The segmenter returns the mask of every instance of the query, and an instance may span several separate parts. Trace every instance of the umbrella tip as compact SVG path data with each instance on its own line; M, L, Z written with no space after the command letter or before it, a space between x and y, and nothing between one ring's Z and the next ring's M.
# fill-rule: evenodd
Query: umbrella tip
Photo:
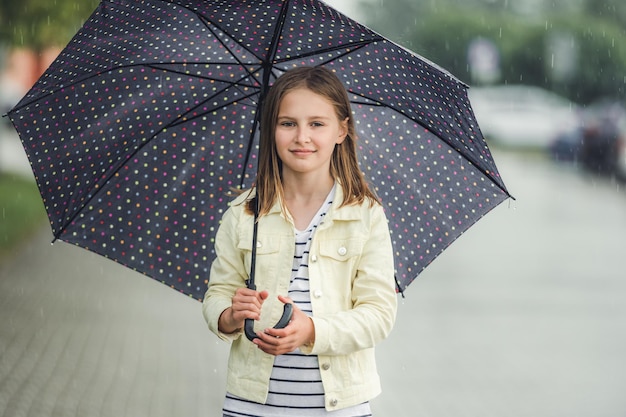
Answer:
M396 281L397 292L401 294L403 299L404 297L405 299L404 290L402 288L400 283L396 276L394 274L395 283Z

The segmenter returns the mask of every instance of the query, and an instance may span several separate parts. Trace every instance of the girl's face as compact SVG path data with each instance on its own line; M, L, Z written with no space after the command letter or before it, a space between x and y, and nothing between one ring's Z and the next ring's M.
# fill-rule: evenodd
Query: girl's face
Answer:
M275 132L275 141L278 154L283 164L283 175L294 175L313 174L318 178L330 174L330 160L336 144L342 143L347 134L347 119L342 121L338 119L334 108L330 101L306 88L298 88L287 93L283 98L280 104Z

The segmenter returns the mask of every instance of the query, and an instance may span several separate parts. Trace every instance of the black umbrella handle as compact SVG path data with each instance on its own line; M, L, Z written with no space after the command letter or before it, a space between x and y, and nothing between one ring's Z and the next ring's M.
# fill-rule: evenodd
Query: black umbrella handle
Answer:
M290 303L286 303L284 306L283 313L280 319L277 323L273 328L277 329L281 329L287 326L291 319L293 314L293 305ZM246 319L245 322L244 329L246 337L251 341L255 338L258 338L254 330L254 319Z
M258 228L258 199L255 195L254 210L254 219L253 234L251 268L249 279L247 281L247 288L251 289L256 291L255 276L257 240ZM274 327L276 329L281 329L287 326L293 315L293 305L287 302L284 306L283 313L279 321ZM254 320L250 319L245 319L244 331L246 336L250 341L258 337L254 331Z

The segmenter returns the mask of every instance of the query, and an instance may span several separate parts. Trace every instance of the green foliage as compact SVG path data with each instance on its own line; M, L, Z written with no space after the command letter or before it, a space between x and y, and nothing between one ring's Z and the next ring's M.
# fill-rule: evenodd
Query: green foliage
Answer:
M577 89L578 93L583 101L588 101L589 98L608 97L626 99L625 83L626 77L626 31L610 20L588 17L582 17L566 19L562 18L555 20L555 26L572 33L579 45L580 51L579 71L568 87Z
M521 3L513 4L507 1L455 0L442 0L435 2L404 0L397 0L398 4L386 3L381 13L369 13L371 21L365 22L375 30L444 67L461 79L471 84L472 80L467 56L468 46L473 39L480 37L491 40L497 47L500 54L501 70L500 83L535 85L552 90L580 103L587 103L605 97L626 100L626 2L619 0L546 1L540 14L526 15L513 10L513 6L520 8ZM556 78L554 66L556 57L548 47L556 35L571 41L571 48L577 55L577 60L569 77ZM414 22L409 23L408 15L413 16Z
M38 189L34 181L27 180L15 175L4 174L0 174L0 258L10 252L10 250L23 241L35 231L42 226L46 215Z
M94 0L1 0L0 5L0 43L5 43L12 46L29 47L39 51L50 46L62 46L66 44L98 5L98 1Z
M584 5L584 9L583 11L585 16L593 16L599 19L614 23L623 27L626 23L626 3L622 0L587 0Z

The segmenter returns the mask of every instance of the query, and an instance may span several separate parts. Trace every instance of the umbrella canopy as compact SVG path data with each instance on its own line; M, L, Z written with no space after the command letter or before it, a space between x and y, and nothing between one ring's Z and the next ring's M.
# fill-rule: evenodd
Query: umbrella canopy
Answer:
M104 0L42 77L9 114L30 160L56 239L79 245L141 272L195 298L203 298L214 253L214 236L233 187L250 188L256 173L259 110L268 87L287 69L303 65L323 65L335 72L350 94L358 135L362 169L386 208L395 252L398 286L401 291L442 251L477 220L509 196L476 121L467 96L467 86L436 65L395 44L317 0L202 1L196 0Z

